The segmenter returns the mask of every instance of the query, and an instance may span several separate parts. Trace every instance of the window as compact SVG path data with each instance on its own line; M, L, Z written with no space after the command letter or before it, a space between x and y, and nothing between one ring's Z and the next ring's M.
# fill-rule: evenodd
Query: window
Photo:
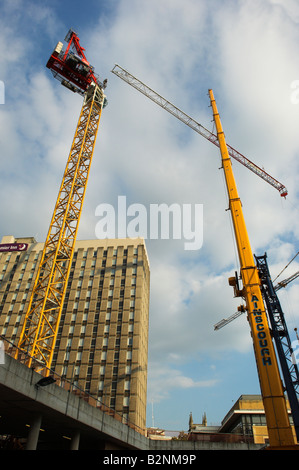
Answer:
M124 390L126 391L130 390L130 380L125 380L124 385Z
M82 357L82 352L77 352L76 359L76 361L81 361Z
M110 408L114 409L115 407L115 397L112 397L110 400Z
M98 390L101 391L103 390L104 386L104 381L99 381L99 383Z

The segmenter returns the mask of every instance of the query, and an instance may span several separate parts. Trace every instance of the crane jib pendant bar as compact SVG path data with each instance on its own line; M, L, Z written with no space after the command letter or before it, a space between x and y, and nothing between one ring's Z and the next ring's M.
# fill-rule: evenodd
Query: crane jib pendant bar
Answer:
M215 145L219 147L218 137L188 115L175 106L138 79L116 63L112 70L113 73L131 86L139 91L185 124ZM286 187L246 157L232 147L227 144L228 152L230 156L278 190L282 197L286 197L288 193Z

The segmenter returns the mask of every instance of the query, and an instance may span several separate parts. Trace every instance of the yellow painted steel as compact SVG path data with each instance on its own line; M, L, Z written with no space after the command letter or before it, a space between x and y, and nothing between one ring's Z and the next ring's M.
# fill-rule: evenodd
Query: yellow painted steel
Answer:
M231 160L228 151L213 91L209 90L210 99L213 112L213 116L217 132L222 160L222 165L224 173L229 200L229 208L231 213L238 252L243 286L241 293L245 300L248 319L250 324L255 356L268 429L270 447L279 447L294 446L295 442L288 416L285 397L275 352L272 340L261 292L258 270L255 264L246 227L241 203L238 193L232 168Z
M16 357L25 361L29 367L33 367L45 375L49 374L67 285L86 188L104 99L103 89L93 83L85 93L83 104L63 177L43 251L20 337Z

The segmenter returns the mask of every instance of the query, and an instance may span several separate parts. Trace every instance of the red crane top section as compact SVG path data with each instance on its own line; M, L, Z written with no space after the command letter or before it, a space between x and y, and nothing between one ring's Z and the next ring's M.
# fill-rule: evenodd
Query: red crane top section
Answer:
M65 86L73 91L83 95L88 88L93 82L103 87L104 89L105 86L99 82L99 77L94 74L94 69L89 62L88 62L84 53L85 49L80 44L78 35L71 29L70 29L65 38L67 45L65 52L62 50L63 46L63 42L59 42L50 57L46 65L52 72L55 78L56 78Z

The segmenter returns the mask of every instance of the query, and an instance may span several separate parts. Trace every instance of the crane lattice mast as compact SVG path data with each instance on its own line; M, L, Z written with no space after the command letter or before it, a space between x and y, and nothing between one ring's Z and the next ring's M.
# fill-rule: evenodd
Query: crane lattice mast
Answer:
M294 352L287 326L284 313L272 282L267 260L267 253L262 256L255 256L261 282L261 289L264 300L267 307L268 315L271 327L271 332L275 342L278 356L280 363L284 381L285 388L287 393L292 413L293 422L297 438L299 442L299 370L294 357Z
M157 93L145 84L119 65L115 64L112 70L114 74L133 87L149 98L161 107L177 118L205 138L215 145L219 147L218 137L200 124L187 114ZM282 197L286 197L288 193L286 187L246 157L226 143L229 155L244 166L263 179L279 191L279 192Z
M71 30L67 37L69 41L68 48L68 54L64 53L59 42L50 58L47 65L62 84L83 95L84 99L78 122L70 151L41 258L39 266L20 337L16 357L24 356L25 361L29 367L33 365L37 369L48 375L51 364L68 280L87 183L101 115L102 110L106 103L106 98L104 94L104 87L99 81L95 82L95 76L85 57L81 59L70 57L70 45L74 44L79 57L79 37Z

